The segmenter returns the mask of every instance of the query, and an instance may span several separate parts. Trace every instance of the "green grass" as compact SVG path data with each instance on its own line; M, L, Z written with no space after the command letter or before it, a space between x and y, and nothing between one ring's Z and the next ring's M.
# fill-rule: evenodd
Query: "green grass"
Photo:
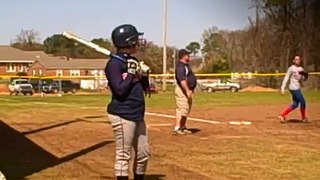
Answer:
M292 100L288 93L284 96L279 95L279 93L269 92L253 92L231 93L227 92L225 93L214 93L210 94L206 93L197 93L194 98L196 107L197 106L224 105L230 106L249 105L277 103L288 103ZM22 104L30 105L33 106L33 104L38 105L61 106L65 105L76 106L105 106L110 100L111 96L107 95L65 95L61 97L53 96L42 97L30 96L0 96L0 107L10 106L13 107L18 107ZM174 95L173 93L161 93L159 94L152 94L151 98L146 98L147 106L153 108L167 108L174 107L175 104ZM320 102L320 92L313 91L309 91L304 93L307 101L313 103Z
M110 99L110 95L65 95L61 97L53 96L42 97L30 96L0 96L0 112L11 111L23 108L23 109L34 108L45 108L68 107L79 107L83 106L96 107L105 107L109 103ZM224 93L214 93L210 94L206 93L199 93L195 94L194 102L194 106L199 107L207 107L219 105L220 106L240 106L261 105L285 103L291 103L291 98L288 92L285 96L278 95L280 93L270 92L251 92L231 93L228 92ZM168 108L174 108L175 106L174 93L161 93L159 94L153 94L151 98L146 98L147 106L149 108L155 108L159 109ZM320 102L320 92L314 91L309 91L304 93L308 103Z

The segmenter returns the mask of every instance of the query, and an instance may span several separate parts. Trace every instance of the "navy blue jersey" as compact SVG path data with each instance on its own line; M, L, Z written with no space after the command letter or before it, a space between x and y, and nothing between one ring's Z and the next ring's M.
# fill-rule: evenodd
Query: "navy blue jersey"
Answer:
M107 64L105 69L105 73L108 81L108 84L112 92L112 98L110 103L108 104L107 111L110 114L116 115L124 119L134 121L139 121L144 120L145 107L144 92L147 88L149 84L148 81L148 77L142 77L128 73L127 72L127 66L126 62L121 61L115 58L111 58ZM117 53L117 55L122 57L125 59L136 59L136 58L124 53ZM124 79L124 74L126 76Z
M180 86L181 86L181 81L186 80L189 88L190 90L194 90L195 89L197 84L197 80L194 74L189 65L180 61L176 64L176 66L175 75L177 84Z

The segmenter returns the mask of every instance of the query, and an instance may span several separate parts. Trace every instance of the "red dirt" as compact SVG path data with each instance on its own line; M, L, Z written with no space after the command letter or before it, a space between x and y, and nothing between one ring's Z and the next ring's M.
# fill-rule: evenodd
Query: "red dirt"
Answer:
M253 159L249 162L244 162L223 157L223 154L238 150L239 146L252 143L259 148L256 144L264 141L283 148L288 145L313 149L320 149L319 139L320 135L320 104L311 104L309 110L309 116L313 122L309 124L290 123L286 124L279 124L275 117L284 106L257 106L235 107L215 107L203 109L193 109L191 116L201 118L226 122L244 120L254 123L249 126L223 125L215 125L191 121L187 122L190 127L201 130L193 135L177 136L171 135L171 126L157 126L157 124L172 122L172 119L147 116L147 123L154 126L149 128L150 143L153 156L150 161L148 169L149 179L166 179L170 180L191 179L203 180L212 179L255 179L255 174L241 174L230 171L223 172L219 169L227 164L231 165L236 163L240 166L250 166L246 163L262 164L267 163L259 159ZM44 179L48 178L61 179L111 179L113 175L114 147L112 130L105 116L105 108L96 109L66 109L44 110L43 112L33 111L29 115L22 113L12 116L0 117L8 125L20 132L26 132L25 137L35 143L49 156L54 156L58 163L54 165L45 165L40 168L36 167L25 175L31 179ZM271 177L262 170L258 169L260 179L267 179ZM169 114L174 114L174 109L168 110L151 110L155 112ZM35 159L46 163L47 157L36 157L38 154L29 154ZM61 161L58 160L76 152L80 152L72 158ZM290 174L286 174L278 178L292 179ZM94 145L98 145L90 151L86 148ZM296 111L291 117L300 117ZM19 152L12 152L11 156L14 157ZM33 149L24 149L20 151L33 151ZM45 128L53 125L57 127Z
M279 90L271 88L267 88L258 86L251 86L253 87L248 87L241 90L241 92L275 92L279 91Z

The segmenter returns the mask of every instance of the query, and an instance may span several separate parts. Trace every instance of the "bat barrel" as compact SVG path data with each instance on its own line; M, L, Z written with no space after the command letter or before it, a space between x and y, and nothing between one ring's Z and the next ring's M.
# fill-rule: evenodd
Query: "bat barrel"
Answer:
M62 34L63 36L67 38L75 41L94 49L95 50L99 52L108 56L112 55L110 54L112 53L108 50L104 48L103 48L96 44L89 41L83 39L74 34L64 31Z

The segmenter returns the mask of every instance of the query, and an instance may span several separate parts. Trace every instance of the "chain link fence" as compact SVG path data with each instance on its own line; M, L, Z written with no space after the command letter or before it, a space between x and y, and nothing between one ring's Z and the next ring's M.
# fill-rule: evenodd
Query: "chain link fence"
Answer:
M242 91L254 87L278 90L280 87L285 74L284 73L270 74L246 73L228 73L224 74L196 74L198 81L197 91L210 91L210 92L223 90L238 91ZM59 93L64 89L62 81L69 81L73 83L78 84L80 92L99 92L108 91L108 80L103 76L94 76L62 77L44 77L22 76L0 76L0 92L9 92L8 86L14 81L12 80L21 78L29 80L35 90L40 88L39 85L40 80L42 83L40 86L49 85L53 82L58 82L59 86ZM154 74L150 76L150 83L153 87L153 91L158 92L164 91L162 88L164 82L163 80L165 76L166 92L174 92L175 80L174 75L170 74L164 76L160 74ZM320 90L320 72L312 72L309 76L308 80L303 82L302 83L304 89Z

